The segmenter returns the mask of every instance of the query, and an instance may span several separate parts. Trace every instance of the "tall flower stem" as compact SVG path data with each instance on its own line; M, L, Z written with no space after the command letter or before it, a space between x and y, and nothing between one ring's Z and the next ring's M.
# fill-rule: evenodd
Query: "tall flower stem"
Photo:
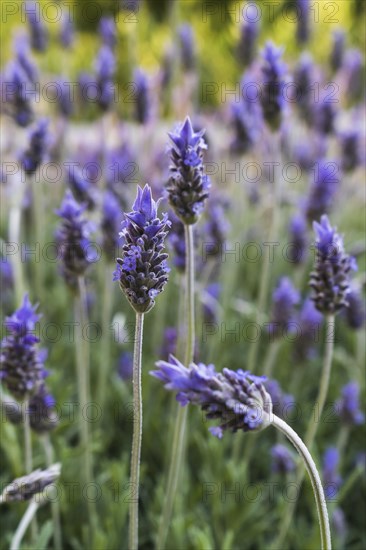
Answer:
M255 322L258 323L259 320L265 309L269 286L271 267L271 262L270 251L265 251L259 286L259 291ZM268 242L271 243L275 242L277 238L280 219L280 210L282 191L282 183L279 176L275 175L273 186L273 193L272 216L268 237ZM258 350L260 340L258 337L252 344L249 352L247 369L254 373L256 369ZM274 152L281 161L281 155L280 134L278 131L277 135L273 135L272 138L275 143L275 150Z
M300 455L304 462L304 465L310 478L316 503L320 529L321 539L321 546L322 550L331 550L331 540L328 513L323 489L319 475L315 464L307 447L301 439L289 425L281 419L275 415L272 416L272 425L284 434L294 446Z
M80 410L79 414L80 430L80 435L82 447L82 460L83 462L82 469L84 473L84 480L86 484L91 483L93 479L92 450L91 448L89 424L86 416L88 405L90 402L90 387L89 346L87 341L83 335L83 329L87 324L87 309L85 279L81 275L78 279L78 295L75 301L75 308L76 332L77 336L76 341L76 356ZM93 525L95 517L95 503L88 499L88 509L90 524Z
M24 402L24 436L25 458L25 468L26 474L30 474L32 472L33 468L32 443L31 438L31 432L29 414L29 401L27 398ZM34 545L37 535L37 525L35 515L31 522L31 540Z
M140 461L141 451L142 429L143 414L142 405L141 369L142 361L142 354L143 332L144 314L140 313L136 313L135 339L134 346L133 373L133 407L134 415L133 434L131 458L131 469L130 482L134 497L130 501L129 532L129 550L138 550L138 511L139 489Z
M158 534L156 547L160 550L162 550L165 546L170 524L183 456L187 418L187 407L182 407L178 406L178 410L175 423L173 441L171 460L169 469L167 489ZM194 298L194 253L193 226L185 224L186 266L186 302L185 321L186 335L185 358L185 364L188 365L193 361L195 338L195 321Z
M98 403L103 409L105 398L106 388L110 364L110 352L111 346L110 319L111 315L113 294L110 288L110 281L111 279L110 268L107 263L102 270L104 286L103 293L102 318L102 334L101 347L100 345L101 352L100 356L102 361L99 369L98 398Z
M54 546L55 550L62 550L63 546L62 545L61 524L60 519L60 506L59 501L58 499L52 500L51 505L53 526L53 530ZM42 440L46 461L48 467L52 466L54 459L54 453L52 445L49 434L45 434L42 438Z
M43 297L44 287L43 283L44 279L44 266L42 260L42 241L44 238L44 197L40 182L37 178L37 174L29 176L32 195L32 214L35 231L36 247L37 252L36 256L34 269L35 277L35 288L39 300ZM38 252L40 253L37 261Z
M321 418L327 396L329 385L332 362L334 347L334 315L328 315L326 318L325 328L327 332L326 337L326 343L324 360L321 379L316 404L316 418L312 419L308 427L305 438L306 445L310 452L311 452L315 439L317 431ZM296 507L296 501L294 501L291 506L282 525L279 535L272 548L280 548L291 524ZM304 476L304 469L300 467L297 475L296 482L298 488L300 490Z
M20 547L23 538L29 525L34 518L40 503L35 500L32 500L27 509L20 522L12 539L10 546L10 550L18 550Z

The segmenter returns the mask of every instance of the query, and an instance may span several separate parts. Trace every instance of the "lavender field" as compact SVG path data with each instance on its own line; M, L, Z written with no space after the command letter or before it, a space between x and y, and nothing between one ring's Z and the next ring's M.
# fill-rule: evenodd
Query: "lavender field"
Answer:
M1 247L1 349L0 380L1 430L0 549L131 550L275 550L362 549L366 547L365 404L366 231L365 214L365 5L364 1L280 0L276 2L187 0L3 1L1 5L0 133Z

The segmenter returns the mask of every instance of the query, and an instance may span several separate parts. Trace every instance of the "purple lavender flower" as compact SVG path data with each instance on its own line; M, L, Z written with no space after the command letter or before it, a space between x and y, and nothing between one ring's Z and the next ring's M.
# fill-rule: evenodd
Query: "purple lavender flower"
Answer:
M340 133L339 138L341 150L341 166L343 171L347 172L351 172L357 168L361 163L360 140L360 131L356 128L352 129L346 130Z
M218 300L222 289L220 283L211 283L205 288L202 296L203 310L203 314L205 322L209 323L213 323L217 322L218 314L218 307L219 305Z
M334 499L338 492L342 482L342 479L338 473L339 457L339 452L337 448L333 447L329 447L326 451L323 456L323 484L325 497L330 500Z
M57 463L44 470L38 469L25 476L17 478L11 483L5 487L0 497L0 502L10 502L27 501L36 495L41 493L48 486L55 483L60 475L60 464Z
M333 532L342 540L344 540L347 532L347 526L345 517L344 513L340 507L336 507L333 511L333 513L331 519L331 527Z
M271 318L271 322L269 323L268 330L273 337L277 338L284 334L282 333L290 328L291 331L291 324L294 325L294 306L299 302L300 298L299 292L294 287L290 279L286 277L282 277L279 282L273 293L272 301L273 301Z
M323 94L319 99L314 110L314 123L315 127L321 134L328 135L334 132L335 126L335 122L337 114L337 110L336 106L338 101L338 99L329 96L329 94Z
M236 154L245 154L258 142L262 126L262 114L260 106L256 98L252 97L253 91L252 86L255 77L247 72L241 82L241 99L239 103L235 102L231 104L231 112L232 124L234 131L234 139L230 145L230 150Z
M171 175L167 185L167 189L169 202L175 213L182 221L185 224L190 225L195 223L198 219L204 207L204 202L208 197L208 193L210 186L209 178L204 174L203 159L203 150L207 148L203 138L204 130L195 133L190 120L188 116L184 123L178 131L174 133L168 133L173 145L170 151L172 163L171 170Z
M140 124L145 124L149 121L150 117L150 105L149 88L148 79L146 73L142 70L138 68L134 72L133 76L133 80L135 88L135 117L136 121Z
M109 109L113 100L114 94L114 81L113 83L116 67L116 62L115 57L111 49L104 44L99 50L95 63L96 77L96 82L98 89L98 103L101 109L105 111Z
M121 10L136 13L139 11L140 3L143 0L121 0L120 2L121 6Z
M203 226L203 243L205 255L204 261L209 257L217 257L221 252L223 246L226 241L227 236L230 226L225 214L225 209L228 205L224 201L221 196L216 195L211 197L207 204L207 215L208 219Z
M286 420L288 416L292 411L295 404L295 400L293 396L289 394L284 393L279 384L277 380L271 379L267 379L264 383L265 388L271 398L272 402L273 412L278 416Z
M335 410L336 412L344 423L350 425L359 425L365 423L365 417L363 413L360 409L359 397L360 391L359 384L355 381L351 381L342 388L341 397L335 404Z
M158 370L149 372L155 377L162 381L166 389L177 392L176 398L182 407L189 403L200 406L205 413L207 419L219 419L221 425L210 428L210 432L221 439L225 429L234 432L238 430L249 431L260 431L269 425L272 408L271 400L263 385L264 377L255 376L250 373L241 370L233 371L225 368L222 372L218 373L213 365L198 364L192 363L187 367L180 363L174 356L170 356L169 362L159 360L156 364Z
M327 150L327 146L325 138L321 135L316 135L310 144L308 141L302 141L296 144L292 152L292 159L298 164L300 168L306 172L316 169L316 165L326 154Z
M296 92L296 102L302 117L309 125L313 124L314 118L314 109L312 89L315 77L314 72L315 70L313 60L309 53L305 52L300 58L298 63L295 68L294 73L294 81Z
M355 259L347 255L344 250L343 239L330 224L328 217L324 214L321 218L320 223L314 222L313 225L316 236L316 256L314 270L310 276L310 285L313 290L313 299L316 307L322 314L335 314L348 304L348 295L350 288L349 274L352 269L356 271L357 267Z
M164 331L163 339L163 343L161 347L159 355L165 360L169 359L170 355L174 355L176 352L178 337L178 330L174 327L167 327Z
M352 286L347 296L348 306L343 312L347 323L349 327L355 330L358 330L364 326L366 318L366 313L364 300L360 290L356 286Z
M36 66L33 60L30 55L30 51L29 46L28 37L23 35L16 36L15 45L16 59L20 66L23 70L28 78L29 82L35 84L38 78L38 71Z
M323 159L318 162L315 167L313 180L311 184L310 191L305 206L305 213L308 221L318 220L324 213L329 213L331 207L340 181L340 170L337 162Z
M45 354L44 350L39 350L37 346L39 340L35 335L35 329L40 317L36 312L37 306L32 306L27 294L24 297L21 307L5 320L5 326L9 333L3 340L1 344L0 367L0 378L11 394L18 400L23 400L34 393L38 385L42 383L43 379L47 376L47 372L44 368L43 362L45 358Z
M105 17L105 16L100 19L99 26L99 32L101 36L103 44L107 45L113 51L117 43L117 30L115 22L113 17Z
M91 183L83 174L79 167L75 166L68 166L68 183L72 191L75 198L78 202L83 203L91 210L95 207L96 203L96 199L94 190L92 188Z
M119 242L118 235L118 231L120 224L121 211L119 202L113 193L108 191L104 193L103 210L103 215L101 225L103 240L103 249L109 261L114 260L116 251L118 248Z
M330 56L330 64L331 68L334 72L338 71L341 67L343 62L344 55L345 41L345 33L342 29L338 29L333 32L333 41L332 48Z
M72 94L70 90L68 81L64 77L60 77L56 79L57 90L58 88L57 99L58 107L62 115L66 118L70 117L72 114L74 109L73 98Z
M297 10L297 29L296 36L298 44L305 44L309 39L310 30L309 27L309 22L310 10L309 12L310 4L310 0L297 0L296 4Z
M122 230L121 235L124 239L123 252L122 258L118 258L114 279L119 281L120 287L134 310L139 313L147 313L155 304L155 297L162 292L167 281L169 269L166 262L168 255L164 253L164 242L170 223L166 214L160 220L157 216L157 208L159 203L153 200L150 187L146 184L143 190L139 187L136 200L130 213L125 213L125 220L122 224Z
M90 223L81 217L87 206L76 202L71 191L67 190L60 208L55 213L63 219L60 227L56 234L58 244L60 248L62 265L61 271L67 284L72 288L75 288L77 277L83 275L89 266L95 259L90 250L90 242L89 237L92 227Z
M13 274L13 270L12 265L8 258L0 256L0 285L1 291L0 302L1 306L7 306L12 300L14 280Z
M169 245L171 246L174 253L173 258L173 263L177 270L184 273L186 262L186 249L184 231L184 225L180 219L173 212L169 212L169 218L171 222L171 226L168 237Z
M120 378L124 381L129 381L132 379L133 373L133 354L130 352L122 352L122 353L119 358L118 365L118 374Z
M127 208L126 199L126 191L128 183L134 183L137 176L138 166L135 156L128 143L123 143L119 148L107 151L106 156L105 176L108 187L119 200L124 209Z
M48 123L48 119L40 119L35 129L30 134L28 148L21 154L20 160L22 167L26 174L30 175L35 173L44 160L49 146Z
M66 9L62 17L61 22L60 37L60 41L63 47L67 49L71 48L74 42L75 38L75 31L72 17L71 12L67 13Z
M238 58L242 66L246 67L252 63L256 55L257 38L259 33L258 14L258 10L254 4L249 4L246 9L246 17L240 28L240 38L237 50Z
M56 427L58 423L57 415L55 409L55 400L48 390L45 384L41 383L29 400L29 407L26 414L29 414L30 427L36 432L41 434L50 431Z
M24 127L28 126L33 120L34 116L30 101L29 96L26 92L30 84L29 78L20 63L13 61L6 68L4 81L5 87L5 96L4 98L11 108L12 117L19 126Z
M315 356L316 352L315 344L319 341L319 334L323 321L323 317L319 311L315 307L313 300L307 298L304 302L303 306L297 318L297 323L299 331L294 350L294 354L297 361L303 361L311 359Z
M40 52L44 52L46 49L48 44L49 34L42 17L41 7L40 3L32 0L27 0L25 6L25 12L29 24L31 37L31 42L32 48Z
M287 67L282 60L283 48L278 48L270 42L267 42L262 53L264 63L262 67L263 78L261 98L262 109L264 118L272 130L277 130L280 126L282 118L282 113L285 105L284 88L284 76L287 71Z
M307 226L306 221L301 214L296 214L291 218L289 228L289 236L291 247L289 247L286 254L286 258L290 262L296 265L303 263L306 258L307 254L308 241L307 236Z
M362 54L359 50L355 49L351 49L346 52L344 62L344 68L346 76L346 83L345 87L347 91L347 96L350 101L353 102L359 101L362 97L362 93L364 89L363 66L363 58Z
M187 24L182 24L178 30L178 35L180 47L180 56L182 67L184 71L190 71L194 70L196 62L195 55L195 44L194 33L191 25Z
M276 473L282 474L286 474L294 471L296 466L296 462L292 452L284 445L280 444L277 444L271 448L272 464L272 471Z

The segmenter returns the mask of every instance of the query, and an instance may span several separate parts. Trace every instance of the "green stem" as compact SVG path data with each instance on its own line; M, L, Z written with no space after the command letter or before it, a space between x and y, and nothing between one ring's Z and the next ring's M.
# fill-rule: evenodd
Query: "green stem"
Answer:
M273 415L272 421L272 425L282 432L294 446L297 450L304 462L304 465L310 478L316 503L321 537L321 546L322 550L331 550L331 541L329 521L325 497L319 474L315 464L307 447L294 430L284 421L275 415Z
M32 473L33 467L32 445L31 436L31 431L29 413L29 398L24 401L24 434L25 456L25 466L26 474ZM35 516L31 523L31 540L34 545L36 539L38 530Z
M63 547L62 544L61 523L60 518L60 506L58 498L57 500L52 500L51 505L53 526L53 530L54 546L55 550L62 550ZM46 433L42 438L43 445L46 461L48 467L52 466L54 459L54 453L51 441L49 436L50 435Z
M317 407L317 421L311 421L306 432L305 441L306 445L310 452L311 452L315 439L318 427L320 422L326 399L329 385L332 362L334 347L334 315L330 315L326 317L326 344L324 360L318 395L316 403ZM278 537L274 544L273 548L281 548L291 523L296 507L296 502L293 502L283 523ZM300 490L304 476L304 469L300 467L297 476L296 482L299 490Z
M39 506L39 503L34 500L32 500L27 509L20 522L12 539L10 546L10 550L18 550L19 548L25 533L29 525L34 518L36 513Z
M268 349L267 355L264 361L263 374L269 378L273 375L272 374L273 368L277 358L277 356L281 346L281 339L276 339L275 341L271 343Z
M111 275L108 263L103 271L102 269L104 282L102 312L102 337L100 349L101 350L100 357L101 357L99 369L98 394L98 402L103 411L105 399L106 388L110 367L110 360L111 340L110 325L113 294L110 287Z
M131 458L131 472L130 479L131 489L133 496L130 501L129 534L129 550L138 550L138 510L139 488L140 460L141 450L143 410L142 409L142 394L141 375L142 353L144 314L136 313L135 339L134 346L133 373L133 407L134 415L133 434Z
M165 547L167 537L170 525L174 503L184 451L184 447L187 418L187 407L182 408L178 404L178 411L175 422L174 434L172 452L168 476L168 482L161 520L159 528L156 547L161 550ZM189 365L193 361L195 338L195 322L194 299L194 253L193 230L192 225L185 225L186 263L186 336L185 365Z
M87 301L85 282L84 277L80 276L78 279L78 295L75 301L75 309L76 331L77 336L76 341L76 358L78 382L78 392L80 407L79 415L80 431L80 436L82 447L82 461L81 470L83 471L85 484L93 483L92 449L90 439L90 430L87 415L88 404L90 403L90 382L89 349L88 341L84 337L83 330L87 325ZM95 512L95 503L88 499L89 524L94 526ZM90 531L90 541L91 539L91 529Z
M35 235L36 258L33 272L35 276L35 287L38 299L41 300L44 289L44 278L42 256L42 240L44 237L44 196L40 181L37 181L37 175L35 174L30 177L30 184L32 192L32 213ZM39 257L37 260L38 252L39 250Z
M267 299L271 269L271 261L270 250L265 250L260 280L258 302L256 312L255 322L258 323L265 309ZM273 243L277 240L281 212L280 211L282 188L280 177L275 177L273 184L273 195L272 218L268 236L268 243ZM255 372L257 365L257 358L260 338L257 338L252 344L249 352L248 361L248 371ZM271 136L275 143L276 153L281 160L280 134Z

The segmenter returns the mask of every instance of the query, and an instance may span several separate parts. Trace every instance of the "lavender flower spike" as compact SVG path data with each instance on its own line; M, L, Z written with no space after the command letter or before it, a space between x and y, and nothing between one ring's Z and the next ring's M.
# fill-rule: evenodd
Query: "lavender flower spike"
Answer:
M294 320L294 307L299 301L300 295L293 285L290 279L286 277L282 277L273 293L273 302L271 320L269 324L269 330L273 337L277 338L283 334L291 325Z
M49 143L48 126L48 119L40 119L35 129L31 132L30 136L28 149L20 156L21 164L26 174L33 174L44 160Z
M342 478L338 475L339 456L339 452L337 448L333 447L329 447L324 454L323 459L323 481L325 496L329 500L335 497L338 492L342 482Z
M350 290L349 271L358 269L355 259L347 255L344 250L343 239L330 224L328 217L324 214L321 218L320 223L314 222L313 226L317 237L316 242L316 257L314 270L310 276L310 285L313 290L313 298L316 308L325 315L331 315L336 313L344 307L348 306L347 295Z
M197 364L193 363L186 367L171 355L168 362L159 360L156 364L158 370L149 372L164 383L166 389L177 392L177 400L183 407L189 403L200 406L205 413L207 419L219 419L220 425L210 428L210 432L221 439L225 430L234 432L238 430L249 431L259 431L269 426L272 409L272 400L263 385L265 377L258 377L242 370L234 371L225 368L222 372L218 373L212 364L207 366L202 363Z
M360 389L358 383L354 381L351 381L343 387L340 399L335 403L335 409L337 413L345 424L352 425L356 425L363 424L365 420L365 417L363 413L360 409L359 397Z
M47 375L47 371L44 369L43 362L45 358L45 352L37 348L39 340L34 334L36 326L41 316L36 313L37 306L32 306L27 293L24 297L21 307L5 320L5 325L9 333L3 340L1 344L0 367L0 378L9 391L16 399L21 400L28 398L42 382Z
M205 200L208 198L208 193L210 186L209 178L204 174L203 161L203 150L207 148L206 144L203 139L204 129L196 133L193 129L189 116L178 131L174 133L169 133L169 136L173 143L171 150L171 158L172 162L171 171L171 176L168 182L167 187L169 202L174 211L184 224L189 225L196 223L203 209Z
M138 313L147 313L155 304L155 297L162 292L167 281L169 269L166 262L168 255L164 253L164 242L170 223L166 213L160 220L157 216L157 209L159 202L153 200L150 187L146 184L143 190L139 186L137 196L130 213L125 213L125 220L122 224L122 231L120 235L124 238L123 257L117 259L117 265L114 274L114 281L118 280L121 288L133 309Z
M262 53L264 64L262 68L263 78L263 88L261 96L261 103L263 112L263 116L267 123L273 131L278 130L281 123L283 109L285 105L284 88L284 76L287 71L287 67L282 60L283 49L277 47L270 42L267 42Z

